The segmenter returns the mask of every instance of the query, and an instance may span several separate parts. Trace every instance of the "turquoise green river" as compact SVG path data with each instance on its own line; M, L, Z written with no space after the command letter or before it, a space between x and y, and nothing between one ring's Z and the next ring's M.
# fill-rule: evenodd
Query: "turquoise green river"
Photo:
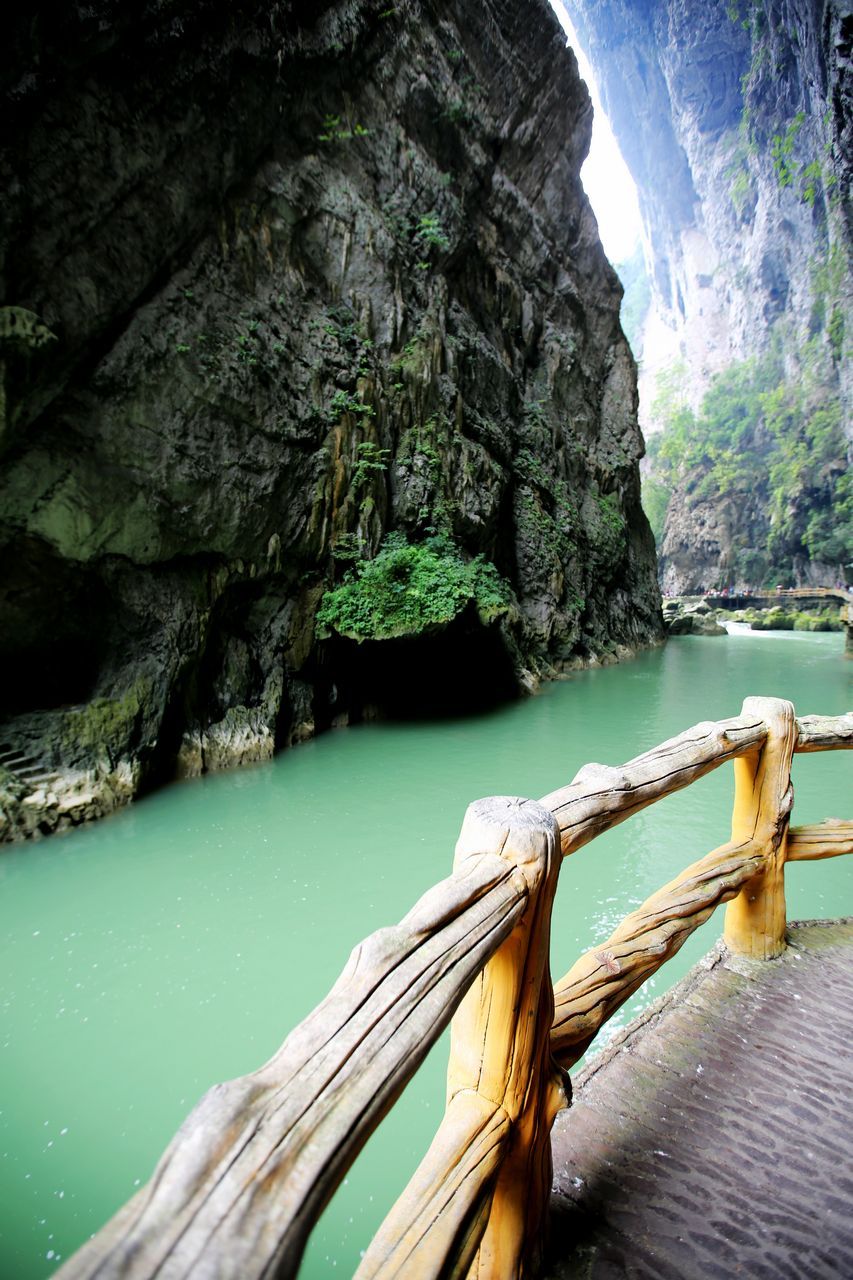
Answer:
M424 890L447 874L466 803L489 793L540 796L568 782L585 762L621 763L701 720L736 715L747 694L785 696L801 714L848 710L853 663L843 661L841 634L755 633L710 639L685 637L619 666L583 672L530 698L473 718L365 725L327 734L264 765L168 787L98 825L0 853L0 1275L3 1280L33 1280L48 1275L146 1180L179 1122L210 1085L258 1067L328 990L357 940L404 915ZM654 806L581 850L563 866L554 919L551 967L558 977L584 949L601 942L625 913L693 860L728 839L733 776L730 766ZM352 1274L363 1249L425 1150L442 1114L446 1042L442 1039L363 1153L314 1232L300 1275L311 1279ZM850 755L838 751L795 758L795 823L851 816ZM853 858L790 866L787 881L790 919L853 914ZM723 925L719 911L610 1024L609 1031L662 992L713 944Z

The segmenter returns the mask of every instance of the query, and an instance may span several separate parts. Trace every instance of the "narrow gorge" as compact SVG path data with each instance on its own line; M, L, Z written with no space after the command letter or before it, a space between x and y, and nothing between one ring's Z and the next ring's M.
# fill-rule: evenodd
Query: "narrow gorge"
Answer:
M102 814L166 779L260 759L350 717L490 702L580 662L607 660L662 638L653 540L640 506L636 368L619 324L620 284L604 256L578 174L590 141L590 100L546 0L427 3L352 0L236 6L199 0L128 7L101 0L15 12L6 25L2 223L0 563L0 838L47 832Z
M623 0L567 0L566 5L594 69L605 106L638 189L657 325L643 343L643 414L650 436L652 509L658 533L663 587L674 594L717 587L833 585L853 569L853 496L849 468L853 414L851 251L853 152L853 7L841 0Z

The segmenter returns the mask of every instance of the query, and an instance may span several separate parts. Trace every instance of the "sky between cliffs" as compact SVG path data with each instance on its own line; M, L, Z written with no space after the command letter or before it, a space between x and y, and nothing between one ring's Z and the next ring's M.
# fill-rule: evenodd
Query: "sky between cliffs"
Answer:
M641 222L635 185L621 154L601 104L589 63L578 42L575 31L561 0L549 0L567 35L567 41L576 55L581 75L587 85L593 102L594 118L590 153L581 171L582 182L598 222L601 239L608 257L614 263L622 263L631 256L640 238Z

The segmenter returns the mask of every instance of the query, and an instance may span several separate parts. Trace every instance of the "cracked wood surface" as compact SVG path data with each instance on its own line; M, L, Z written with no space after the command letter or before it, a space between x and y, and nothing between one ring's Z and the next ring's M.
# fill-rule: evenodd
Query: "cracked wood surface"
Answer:
M853 711L842 715L831 717L815 715L809 715L797 719L797 752L806 752L853 748Z
M512 932L472 984L452 1022L447 1112L424 1161L380 1228L356 1273L359 1280L398 1277L403 1280L466 1275L484 1280L511 1280L534 1273L540 1259L551 1180L550 1129L557 1111L566 1105L563 1081L551 1062L549 1038L554 1008L549 966L550 918L560 865L559 835L554 817L537 802L495 797L469 806L455 855L464 862L476 848L508 858L525 877L529 891L527 905Z
M471 851L451 877L427 892L398 926L380 930L356 947L331 993L288 1037L274 1057L256 1072L211 1089L186 1120L158 1164L150 1181L104 1228L59 1269L62 1280L98 1279L223 1280L295 1276L309 1231L360 1148L402 1090L445 1027L474 976L507 937L524 911L530 890L523 874L503 858Z
M789 828L785 859L789 862L802 860L823 859L853 852L853 821L834 819L828 819L823 822L811 825Z

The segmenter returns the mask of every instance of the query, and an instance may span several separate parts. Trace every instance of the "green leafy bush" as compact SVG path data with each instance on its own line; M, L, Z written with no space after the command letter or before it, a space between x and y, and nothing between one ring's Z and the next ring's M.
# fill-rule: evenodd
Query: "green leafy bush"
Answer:
M373 442L366 441L357 445L357 460L352 474L351 487L354 492L359 491L375 474L387 472L390 450L382 448Z
M324 118L322 132L317 135L317 140L324 143L343 142L349 141L355 138L362 138L368 136L371 131L358 123L351 125L340 116L329 113Z
M447 251L450 247L450 241L444 230L437 212L433 211L419 216L417 229L414 235L415 241L426 246L435 247L442 251Z
M363 402L356 396L344 390L338 390L333 397L329 411L328 419L331 424L336 424L345 413L356 417L371 418L375 416L375 409L370 405Z
M592 519L587 526L587 530L592 558L602 568L613 568L621 562L625 554L627 543L627 524L620 507L618 497L614 494L596 496Z
M761 631L774 630L790 630L810 632L830 632L843 630L844 626L839 610L829 610L818 613L799 611L778 606L765 611L751 612L746 615L752 629Z
M785 187L793 184L796 176L798 167L793 157L795 142L806 117L804 112L798 112L788 124L784 132L775 134L770 140L770 152L777 180L780 187Z
M362 561L347 572L341 585L325 593L316 617L320 635L333 631L358 641L383 639L418 634L451 621L472 601L484 623L510 611L512 603L511 589L492 564L480 556L467 562L448 537L438 536L419 544L410 544L401 533L389 535L374 560Z

